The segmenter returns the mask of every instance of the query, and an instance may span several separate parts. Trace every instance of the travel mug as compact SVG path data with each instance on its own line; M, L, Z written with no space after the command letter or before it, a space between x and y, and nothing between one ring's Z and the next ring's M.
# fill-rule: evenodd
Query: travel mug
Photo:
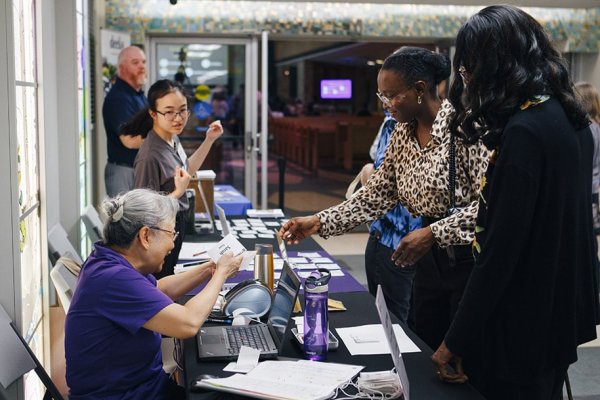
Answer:
M254 261L254 279L258 279L262 282L273 292L274 288L274 271L273 248L271 244L256 244L255 247L256 253Z

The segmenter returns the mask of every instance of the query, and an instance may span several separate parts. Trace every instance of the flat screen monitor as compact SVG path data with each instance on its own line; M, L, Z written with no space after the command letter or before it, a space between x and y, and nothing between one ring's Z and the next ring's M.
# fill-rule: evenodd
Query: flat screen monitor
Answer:
M320 93L322 99L352 99L352 81L349 79L328 79L326 80L320 80Z

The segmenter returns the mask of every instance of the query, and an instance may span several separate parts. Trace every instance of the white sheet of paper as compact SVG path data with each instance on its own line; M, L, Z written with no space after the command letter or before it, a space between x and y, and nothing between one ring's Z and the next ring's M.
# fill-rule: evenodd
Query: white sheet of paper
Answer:
M309 263L305 264L294 264L294 268L298 269L299 270L314 270L317 268L315 264Z
M288 257L289 262L292 263L296 264L301 263L308 263L309 261L304 257Z
M275 221L264 221L264 224L267 226L275 227L279 227L280 225L280 223Z
M351 355L370 354L390 354L389 347L381 324L373 324L344 328L336 328L337 333L343 341ZM400 348L401 353L419 352L421 351L398 324L393 324L394 332ZM355 338L370 338L371 341L365 341L355 340Z
M260 350L245 346L241 346L237 361L229 363L222 371L234 372L238 372L245 373L249 372L258 365L259 358L260 354Z
M315 258L322 257L318 252L298 252L298 256L301 257Z
M212 247L207 251L208 256L216 263L220 258L223 254L229 251L233 252L235 256L239 255L247 251L245 247L234 237L231 235L226 235L222 240Z
M311 262L316 263L330 263L334 262L329 258L325 257L312 257L311 260Z
M179 257L180 260L195 260L208 259L209 257L207 251L214 246L218 242L205 242L199 243L187 242L183 242Z
M341 270L331 270L330 272L332 277L338 277L343 276L345 275L343 271Z
M325 268L329 270L340 270L341 268L338 264L332 263L328 263L320 264L322 263L317 263L316 266L318 268Z
M284 263L283 259L279 259L281 258L277 259L274 259L274 269L277 270L282 270L283 268Z
M301 271L303 270L297 272L297 273L300 278L304 278L304 279L308 277L314 271Z
M274 238L274 234L270 233L258 233L257 237L258 236L260 238L267 238L271 239Z
M236 226L240 226L244 225L247 226L250 224L244 219L233 219L231 222Z
M239 236L240 238L251 239L256 239L256 235L254 234L241 234L240 232Z
M254 251L246 251L243 258L242 262L240 266L240 271L243 270L254 270L254 266L253 263L250 267L250 263L253 262L254 258L256 254L256 251L252 250Z

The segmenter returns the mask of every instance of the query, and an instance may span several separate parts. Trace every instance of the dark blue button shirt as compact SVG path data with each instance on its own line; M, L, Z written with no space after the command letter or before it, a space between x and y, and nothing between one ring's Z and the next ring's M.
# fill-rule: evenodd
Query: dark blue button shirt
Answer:
M120 126L131 119L138 111L148 106L148 101L142 90L137 91L127 83L121 79L117 77L116 81L104 100L103 109L103 116L105 128L107 136L107 147L108 161L119 164L133 167L134 160L137 154L137 149L127 149L121 142L119 136Z

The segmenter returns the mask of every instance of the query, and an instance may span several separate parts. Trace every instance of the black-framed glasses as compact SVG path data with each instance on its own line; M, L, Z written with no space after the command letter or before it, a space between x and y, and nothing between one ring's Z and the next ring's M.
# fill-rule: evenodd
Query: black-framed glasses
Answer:
M174 230L169 230L161 228L154 226L149 226L150 229L158 230L164 232L168 233L172 235L172 240L175 241L179 235L179 232Z
M397 96L401 95L405 96L406 94L410 89L411 88L407 89L407 90L399 92L389 97L385 96L381 92L377 91L376 94L379 99L385 107L391 108L392 106L392 102Z
M467 85L469 81L470 75L467 71L465 67L461 65L458 70L458 72L462 79L463 85L465 86Z
M170 122L175 120L175 118L179 116L180 117L184 120L188 118L191 112L189 109L185 109L177 112L173 111L161 112L157 110L155 111L159 114L163 115L166 120Z

